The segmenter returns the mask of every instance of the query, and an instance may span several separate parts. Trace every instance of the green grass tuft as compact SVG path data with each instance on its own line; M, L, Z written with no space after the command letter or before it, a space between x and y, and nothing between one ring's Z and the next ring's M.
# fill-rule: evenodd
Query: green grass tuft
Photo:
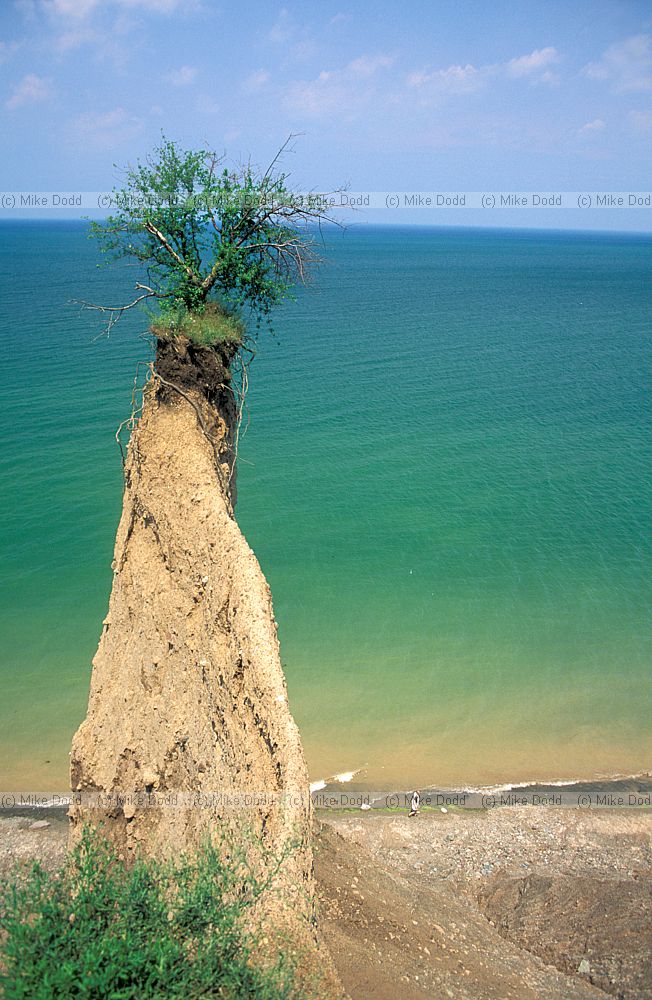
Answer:
M260 946L245 921L261 887L239 862L227 867L216 849L208 845L195 857L172 865L140 860L128 867L119 862L113 849L96 834L87 831L65 867L52 875L35 864L30 873L9 887L2 905L0 948L0 992L6 1000L44 1000L52 998L162 998L218 997L232 999L244 997L277 1000L297 996L292 967L282 959L263 970L251 960Z
M236 316L217 303L212 302L206 304L201 311L189 311L183 308L160 313L151 323L151 331L161 339L172 339L178 336L183 336L195 343L208 348L223 344L241 345L244 341L245 331L244 323Z

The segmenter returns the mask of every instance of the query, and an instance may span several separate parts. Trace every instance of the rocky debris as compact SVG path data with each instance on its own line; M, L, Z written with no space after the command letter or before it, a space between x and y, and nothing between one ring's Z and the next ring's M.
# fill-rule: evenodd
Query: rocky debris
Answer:
M652 871L652 814L634 810L622 810L582 812L569 808L525 807L503 807L486 811L451 811L445 816L423 812L418 823L407 823L402 815L375 814L371 824L359 814L332 816L326 810L323 815L342 835L367 847L385 863L402 869L406 861L427 873L435 866L438 879L447 881L474 899L483 880L499 871L521 875L533 871L629 878Z
M68 829L68 819L62 810L53 810L48 813L50 817L47 826L36 830L32 829L33 819L29 816L0 814L0 879L4 885L10 880L17 866L37 860L46 868L51 869L59 867L64 862Z
M343 985L353 1000L396 1000L397 996L411 1000L437 997L464 1000L594 1000L605 995L589 984L569 978L503 938L487 921L478 908L446 886L389 868L363 848L344 839L324 824L315 843L315 860L322 932L336 963Z
M652 993L652 815L646 811L622 810L583 812L568 808L511 807L479 812L423 813L417 825L402 816L377 814L373 817L321 814L345 839L371 854L374 865L382 867L389 876L450 896L486 921L488 928L522 951L569 977L566 997L580 996L578 982L586 983L601 996L611 995L628 1000L649 1000Z

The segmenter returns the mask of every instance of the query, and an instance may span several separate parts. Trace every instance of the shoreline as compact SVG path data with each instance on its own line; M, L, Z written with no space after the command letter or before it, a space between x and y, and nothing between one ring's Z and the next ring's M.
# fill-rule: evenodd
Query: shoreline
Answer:
M602 780L506 783L501 785L456 787L430 786L420 789L420 811L424 813L439 811L487 811L517 806L537 808L561 807L586 811L610 809L644 812L652 807L652 772L628 776L618 775ZM310 794L315 813L326 819L332 814L366 812L398 814L409 811L412 790L392 788L383 791L355 779L354 772L311 788ZM66 816L75 796L71 793L10 792L0 794L0 818L25 817L42 814ZM197 808L210 807L216 796L225 796L224 809L250 808L252 804L242 801L243 795L256 793L221 792L217 793L202 793L203 799L197 803ZM180 795L145 796L136 792L132 800L140 807L178 808Z

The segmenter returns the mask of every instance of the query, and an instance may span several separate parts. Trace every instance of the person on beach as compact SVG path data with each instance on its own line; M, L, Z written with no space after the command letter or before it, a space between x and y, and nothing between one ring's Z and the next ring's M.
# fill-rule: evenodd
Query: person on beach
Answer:
M410 807L409 817L413 817L417 815L419 809L420 801L420 793L416 790L412 792L411 803L411 809Z

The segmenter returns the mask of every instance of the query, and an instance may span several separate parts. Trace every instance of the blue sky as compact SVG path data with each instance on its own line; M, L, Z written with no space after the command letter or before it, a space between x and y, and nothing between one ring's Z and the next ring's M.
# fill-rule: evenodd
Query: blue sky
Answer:
M652 12L650 2L464 2L398 3L328 2L278 5L258 2L223 3L195 0L0 0L0 127L2 134L1 191L109 190L120 178L113 165L132 162L155 144L161 131L189 146L208 144L232 158L266 163L290 132L301 133L284 163L299 188L330 189L347 183L353 191L645 191L652 188ZM369 213L370 221L535 225L651 230L652 208L641 209L496 212L490 218L480 210Z

